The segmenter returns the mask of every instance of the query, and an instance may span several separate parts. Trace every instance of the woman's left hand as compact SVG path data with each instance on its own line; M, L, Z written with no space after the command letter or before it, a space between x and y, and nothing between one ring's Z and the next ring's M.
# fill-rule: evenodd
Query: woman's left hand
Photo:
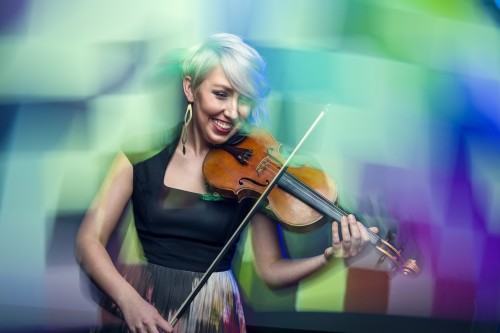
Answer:
M355 256L361 252L362 252L369 240L369 236L368 232L361 223L357 221L355 217L352 214L347 217L343 215L340 222L340 228L337 221L332 223L332 246L328 248L323 252L326 259L329 259L333 257L340 258L349 258ZM378 228L374 227L369 228L373 233L378 233ZM342 234L342 240L339 239ZM341 230L339 235L339 228Z

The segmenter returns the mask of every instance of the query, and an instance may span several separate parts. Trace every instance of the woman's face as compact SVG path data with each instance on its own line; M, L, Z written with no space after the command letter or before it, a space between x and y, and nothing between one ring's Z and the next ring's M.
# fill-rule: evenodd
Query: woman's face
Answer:
M252 106L250 100L236 91L227 78L221 67L215 67L200 85L197 90L193 92L191 88L191 78L184 78L184 87L187 98L189 102L193 103L193 120L194 130L198 132L205 141L211 144L221 144L226 142L230 137L236 133L241 126L243 122L250 114Z

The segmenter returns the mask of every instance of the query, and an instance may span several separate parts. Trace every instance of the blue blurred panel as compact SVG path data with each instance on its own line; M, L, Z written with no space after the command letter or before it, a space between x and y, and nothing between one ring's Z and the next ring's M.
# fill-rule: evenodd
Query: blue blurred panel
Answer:
M268 63L274 65L269 67L269 78L270 76L273 91L287 92L308 91L322 91L331 87L336 78L328 74L334 73L334 64L330 53L324 52L316 52L305 50L295 50L271 48L260 48L259 50Z
M0 104L0 154L8 150L9 145L11 138L11 134L13 125L17 116L18 104Z
M500 0L479 0L479 2L483 5L484 9L488 12L500 27Z
M63 101L59 102L35 103L22 103L18 105L12 125L10 143L9 149L18 152L27 151L31 152L38 151L40 152L71 149L72 150L83 150L89 147L89 137L87 114L87 105L86 101Z
M62 214L56 217L53 226L53 231L48 233L48 242L46 260L46 264L48 267L55 266L70 266L75 265L75 257L73 251L68 250L74 248L77 232L84 215L83 211L81 214Z
M2 104L0 107L0 202L2 202L4 193L5 183L5 176L7 165L7 157L9 154L9 147L11 139L11 135L13 124L16 118L18 106L15 104Z

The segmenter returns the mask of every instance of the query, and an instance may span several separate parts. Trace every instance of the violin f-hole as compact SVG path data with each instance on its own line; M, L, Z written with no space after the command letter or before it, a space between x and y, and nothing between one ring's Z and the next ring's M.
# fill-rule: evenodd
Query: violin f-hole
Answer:
M244 177L242 178L240 178L239 183L240 185L244 185L244 181L248 181L253 183L254 184L258 186L265 187L269 185L269 180L266 180L265 183L261 183L256 181L256 180L250 178Z

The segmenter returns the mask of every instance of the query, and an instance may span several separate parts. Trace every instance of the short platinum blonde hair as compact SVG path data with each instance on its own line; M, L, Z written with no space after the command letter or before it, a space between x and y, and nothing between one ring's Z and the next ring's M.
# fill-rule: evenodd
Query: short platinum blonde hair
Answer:
M200 85L214 68L218 66L222 68L231 84L237 92L253 101L252 110L249 120L255 124L260 120L262 115L266 113L265 100L269 93L270 89L266 69L266 63L257 51L246 43L239 37L235 35L224 33L220 33L211 36L204 42L195 46L189 50L182 64L182 77L191 77L193 91L196 91Z

